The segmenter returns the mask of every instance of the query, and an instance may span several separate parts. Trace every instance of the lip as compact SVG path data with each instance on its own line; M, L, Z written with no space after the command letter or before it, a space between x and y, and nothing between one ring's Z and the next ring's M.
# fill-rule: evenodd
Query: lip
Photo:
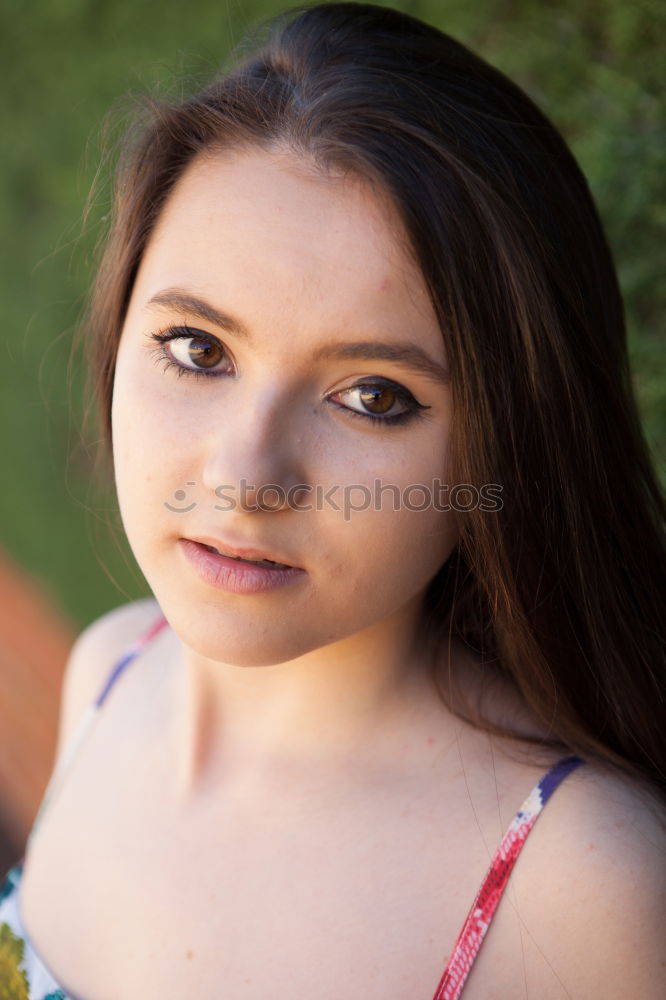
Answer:
M238 546L224 540L210 536L196 536L182 540L191 541L204 546L211 546L225 555L237 558L252 560L269 560L273 562L280 563L294 569L299 569L287 555L273 550L253 548Z
M289 565L285 568L256 566L230 557L238 553L241 558L263 559L267 558L276 561L282 561L250 549L235 549L225 544L222 548L229 554L223 556L210 551L206 546L213 545L218 548L213 541L204 541L179 538L180 550L199 578L209 586L229 593L250 595L264 593L279 589L305 577L305 570ZM249 555L239 553L254 553Z

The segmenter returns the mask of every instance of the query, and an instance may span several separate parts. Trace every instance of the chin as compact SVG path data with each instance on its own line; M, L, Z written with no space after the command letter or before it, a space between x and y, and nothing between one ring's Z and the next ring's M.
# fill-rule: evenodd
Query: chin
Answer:
M335 640L337 636L325 637L317 629L317 634L301 632L295 626L293 621L278 621L272 622L254 620L248 615L246 621L239 621L241 615L232 609L203 604L196 608L177 606L167 600L163 602L158 597L161 607L171 626L185 646L201 657L233 666L244 667L261 667L275 665L294 660Z

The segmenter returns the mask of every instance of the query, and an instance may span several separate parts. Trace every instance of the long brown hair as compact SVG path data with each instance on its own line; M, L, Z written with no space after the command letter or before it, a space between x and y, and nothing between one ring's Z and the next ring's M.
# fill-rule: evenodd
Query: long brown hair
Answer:
M273 22L261 47L199 93L179 103L148 102L149 117L129 136L117 176L112 224L92 300L88 327L103 431L107 438L117 345L137 268L160 210L183 170L202 150L283 144L328 169L352 170L388 194L400 215L440 321L451 369L454 412L450 458L452 483L501 484L503 505L499 512L469 511L460 516L460 542L431 585L425 607L428 632L440 642L453 633L481 652L489 670L511 680L553 739L582 755L592 755L663 784L666 779L663 714L665 565L664 506L639 423L630 378L621 300L608 246L584 178L559 134L520 89L453 39L405 14L367 4L333 3L293 11Z

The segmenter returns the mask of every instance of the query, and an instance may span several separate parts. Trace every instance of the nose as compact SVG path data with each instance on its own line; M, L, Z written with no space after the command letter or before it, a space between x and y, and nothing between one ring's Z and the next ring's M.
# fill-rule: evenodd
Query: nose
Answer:
M201 483L218 497L218 510L239 509L246 512L283 510L298 502L300 490L307 483L303 457L303 436L277 405L261 405L256 403L244 412L236 412L233 424L224 415L208 436L205 462Z

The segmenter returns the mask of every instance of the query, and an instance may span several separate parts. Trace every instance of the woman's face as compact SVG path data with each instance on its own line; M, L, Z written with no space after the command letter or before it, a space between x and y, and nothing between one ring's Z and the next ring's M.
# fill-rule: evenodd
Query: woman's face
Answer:
M415 622L426 585L450 554L458 536L452 514L428 504L422 487L446 481L451 402L443 340L420 273L401 246L400 226L390 207L359 177L326 175L287 151L245 151L210 154L194 162L175 186L146 249L135 284L119 346L112 412L115 471L122 518L135 556L167 618L186 645L208 658L248 665L284 662L326 645L400 621ZM293 568L288 571L222 557L211 550L256 560L262 556Z

